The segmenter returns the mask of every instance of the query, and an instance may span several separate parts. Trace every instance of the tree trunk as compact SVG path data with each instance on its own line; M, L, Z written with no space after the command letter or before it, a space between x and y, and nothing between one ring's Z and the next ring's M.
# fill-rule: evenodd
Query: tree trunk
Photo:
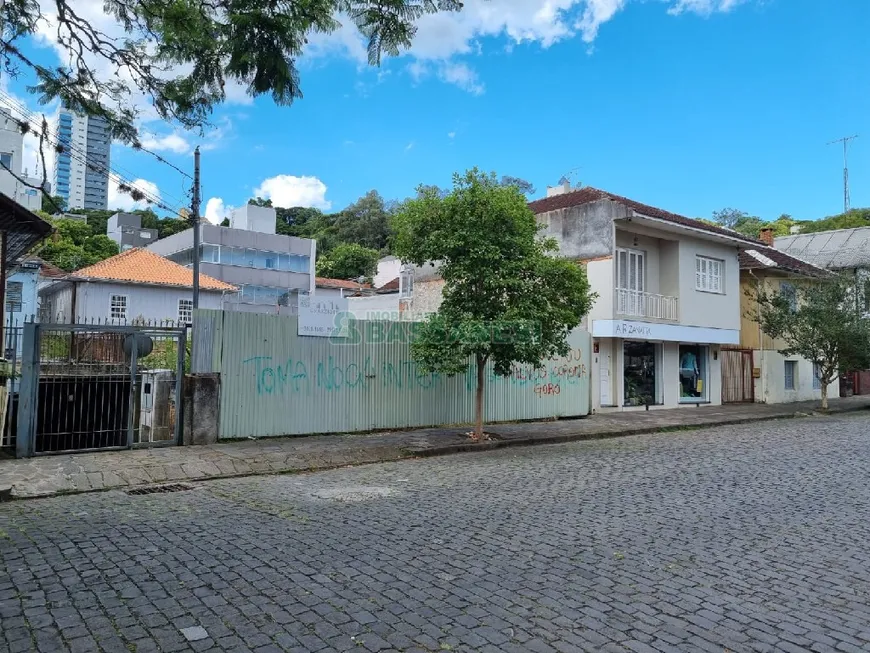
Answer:
M828 383L822 380L821 385L821 408L824 412L828 410Z
M477 383L475 401L475 427L473 439L479 442L483 437L483 414L484 408L483 404L484 394L484 371L487 358L478 354L476 358L477 374Z

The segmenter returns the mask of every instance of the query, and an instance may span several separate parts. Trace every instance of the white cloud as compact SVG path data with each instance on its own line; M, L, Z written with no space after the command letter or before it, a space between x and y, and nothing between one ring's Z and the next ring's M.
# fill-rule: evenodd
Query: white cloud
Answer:
M169 151L178 154L186 154L192 149L190 144L185 137L176 131L172 133L161 136L154 134L145 134L141 140L143 148L153 151Z
M448 138L452 140L455 139L456 133L455 131L452 131L447 133Z
M331 208L331 202L325 198L327 186L315 176L296 176L283 174L265 179L254 191L254 195L266 199L271 199L275 206L287 208L296 207L311 207L323 209Z
M108 199L108 206L111 211L116 209L127 211L147 208L150 204L145 200L136 200L127 192L119 190L117 178L113 175L109 178ZM160 194L159 189L156 184L150 181L141 178L133 181L131 185L133 188L145 193L150 197L156 199L160 200Z
M668 13L672 15L678 15L685 12L692 12L704 16L708 16L717 12L726 13L749 0L675 0L674 4L669 8Z
M234 207L226 205L221 197L212 197L207 201L205 211L205 217L211 224L220 224L224 219L229 217Z
M414 147L416 142L412 141L408 143L404 149L406 152L411 151Z
M343 14L338 17L341 26L331 33L311 32L307 35L307 44L305 52L306 57L315 58L331 55L338 55L355 61L360 65L367 65L368 58L366 44L358 29L351 18Z
M575 22L575 27L581 31L582 39L587 43L592 43L596 38L601 25L611 20L615 14L624 7L626 0L587 0L583 13L579 21Z
M460 62L451 62L445 64L439 68L438 76L445 82L453 84L466 91L474 95L481 95L485 89L484 85L479 81L477 73L464 63Z
M227 116L223 116L219 124L212 128L203 135L202 140L201 150L206 151L217 149L223 145L232 137L233 129L233 121Z
M425 15L419 19L411 47L406 55L411 61L404 67L416 82L432 74L445 82L454 84L474 94L483 92L484 86L468 61L460 61L459 58L481 54L485 39L501 38L507 41L501 48L511 52L517 44L530 43L547 48L563 40L579 37L591 47L598 35L601 27L629 5L639 3L643 0L467 0L460 12L443 12ZM358 62L365 62L365 47L351 22L345 20L340 30L332 34L311 35L314 43L307 53L312 56L340 54ZM693 13L702 16L729 11L754 0L660 0L669 14Z

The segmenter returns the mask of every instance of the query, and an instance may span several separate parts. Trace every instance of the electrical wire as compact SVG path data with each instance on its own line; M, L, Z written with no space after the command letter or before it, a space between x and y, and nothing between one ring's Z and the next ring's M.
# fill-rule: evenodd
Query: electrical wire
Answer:
M169 206L159 197L147 190L138 187L127 175L135 176L132 172L119 166L111 166L94 160L74 144L62 142L56 133L49 128L44 129L43 116L37 114L3 90L0 90L0 98L9 104L21 114L31 130L38 134L43 133L50 146L68 153L71 158L85 165L88 169L105 174L127 193L128 188L141 195L146 202L159 207L176 215L180 215L179 205L183 205L184 201L173 195L168 195L168 200L174 202L176 206ZM152 154L159 160L190 179L190 176L182 170L149 150L143 148L146 153ZM127 174L122 174L119 169Z

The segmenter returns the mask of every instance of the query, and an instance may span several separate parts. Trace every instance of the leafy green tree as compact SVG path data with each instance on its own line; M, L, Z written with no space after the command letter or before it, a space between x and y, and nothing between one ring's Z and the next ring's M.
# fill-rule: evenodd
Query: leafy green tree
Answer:
M421 3L404 0L304 3L293 0L112 0L90 4L103 9L105 20L89 20L82 12L83 0L54 0L48 3L34 0L8 0L0 4L0 23L3 27L0 54L2 70L35 77L34 90L45 104L57 98L76 112L105 117L115 139L138 146L140 137L135 122L141 97L148 98L159 117L192 129L203 125L214 106L226 99L227 85L242 84L250 96L270 95L278 105L288 105L302 96L297 60L302 54L311 33L329 33L341 28L340 20L352 21L367 41L369 62L377 66L384 54L394 56L411 44L416 22L422 15L462 8L459 0L441 0ZM49 40L68 54L58 66L44 66L31 58L26 39ZM42 29L53 22L53 30Z
M319 209L307 207L298 207L286 208L278 207L276 210L276 231L280 234L301 237L313 237L314 231L323 215Z
M66 209L66 200L62 197L58 195L49 196L44 193L42 197L41 210L44 212L52 215L57 213L62 212Z
M824 231L853 228L870 226L870 208L861 208L857 209L853 209L846 213L827 217L813 221L802 221L798 223L800 229L800 233L815 233Z
M501 177L500 182L501 185L510 186L516 186L521 193L527 196L532 195L536 192L535 186L522 178L506 175Z
M828 385L838 378L841 372L870 367L870 321L863 316L863 307L859 305L864 289L856 287L855 280L846 276L826 279L792 285L793 291L786 294L759 283L748 291L755 304L749 314L769 337L781 340L785 346L778 351L786 356L798 355L816 364L821 387L821 406L824 411L828 408Z
M390 213L384 200L377 191L372 190L337 214L334 222L336 239L342 243L356 243L369 248L380 251L386 249L389 232Z
M514 362L538 365L551 356L568 352L567 335L589 310L595 297L591 294L584 268L572 262L554 257L557 250L555 240L539 238L539 226L522 193L515 185L501 185L495 176L475 169L454 176L452 192L444 196L436 189L420 187L417 198L405 202L394 218L394 251L400 259L419 265L439 260L444 281L443 300L437 312L419 326L410 350L423 371L456 374L466 372L471 361L476 366L475 425L473 439L483 439L484 367L491 361L497 374L508 375Z
M92 234L90 224L78 220L49 218L50 222L54 225L55 231L51 238L38 246L36 254L45 260L68 272L74 271L93 264L119 253L118 245L104 234Z
M85 252L94 258L96 262L109 258L119 253L119 248L117 243L113 241L106 235L100 234L101 235L90 236L83 242L81 246Z
M360 277L371 279L375 274L379 257L379 251L354 243L343 243L338 245L327 254L318 258L316 265L316 272L318 276L340 279L356 279Z

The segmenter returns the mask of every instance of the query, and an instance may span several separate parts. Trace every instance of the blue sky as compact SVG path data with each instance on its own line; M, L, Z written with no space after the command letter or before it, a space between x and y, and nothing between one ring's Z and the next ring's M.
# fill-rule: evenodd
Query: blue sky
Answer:
M870 206L870 51L865 44L870 21L870 3L863 0L470 0L463 15L430 17L421 27L411 51L373 70L362 62L363 52L351 29L315 39L300 66L304 98L291 107L275 107L267 97L248 103L240 93L213 115L213 128L202 138L153 122L144 126L153 133L149 144L181 168L192 168L191 146L203 142L203 194L213 218L259 191L277 202L338 210L373 188L389 199L408 197L418 183L448 185L452 173L474 166L527 179L538 187L537 197L568 172L572 179L685 215L707 217L716 209L732 206L771 220L784 213L807 220L842 211L842 150L825 143L845 135L862 134L850 149L852 206ZM188 181L147 155L118 146L113 149L113 163L132 177L153 184L167 204L182 206ZM26 99L22 81L12 81L8 88Z

